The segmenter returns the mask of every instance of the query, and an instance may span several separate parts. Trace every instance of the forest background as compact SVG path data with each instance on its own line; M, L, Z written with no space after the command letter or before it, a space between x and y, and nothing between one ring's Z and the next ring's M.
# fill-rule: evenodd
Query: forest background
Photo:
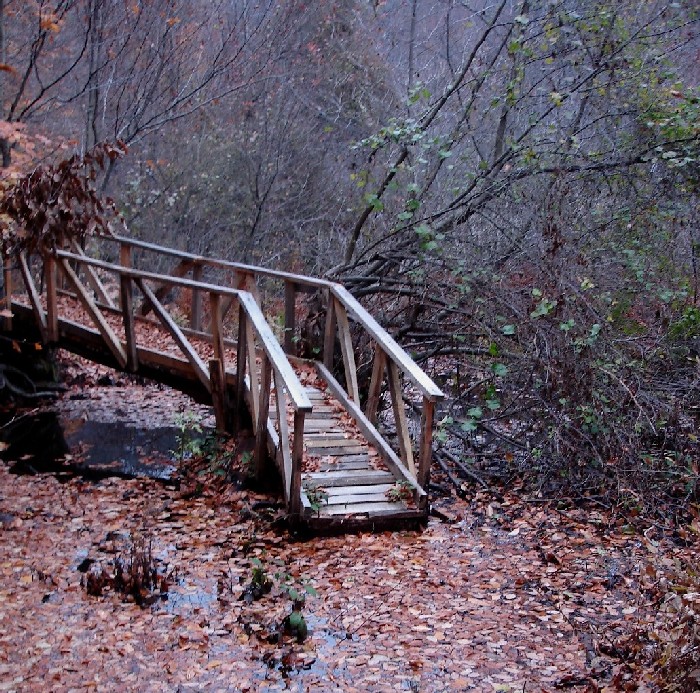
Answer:
M285 0L0 0L0 148L5 186L44 163L117 139L129 146L128 157L111 160L97 184L114 199L133 236L193 252L336 278L358 295L449 393L437 427L438 455L486 485L499 482L535 497L598 503L628 518L655 516L662 523L692 522L699 508L697 415L700 407L700 308L698 301L700 98L699 16L695 2L571 0L374 0Z

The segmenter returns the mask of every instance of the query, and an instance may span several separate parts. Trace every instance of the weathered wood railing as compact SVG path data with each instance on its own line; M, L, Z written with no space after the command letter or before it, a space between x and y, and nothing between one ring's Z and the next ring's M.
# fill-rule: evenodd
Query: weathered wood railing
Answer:
M402 465L421 487L427 487L432 453L432 435L436 402L443 398L443 393L386 331L342 285L327 280L211 258L166 248L126 237L104 237L100 242L117 246L120 263L131 266L135 251L169 257L177 262L173 274L183 277L190 273L194 279L201 279L206 270L232 273L233 288L247 290L260 302L259 283L263 280L276 280L284 285L282 295L277 297L279 303L283 302L283 346L288 355L295 356L297 302L298 294L320 292L325 307L323 344L318 354L319 368L336 396L343 402L369 440L376 445L390 462ZM373 346L373 367L368 393L362 409L357 374L356 353L351 322L361 328L369 337ZM393 450L382 437L377 438L375 428L379 404L385 385L389 395L396 425L397 450ZM202 330L202 292L194 283L191 297L190 328L196 332ZM411 401L418 400L421 416L418 436L411 436L405 398ZM341 386L332 373L337 339L339 343L345 387ZM170 285L165 284L154 293L160 298Z
M140 344L137 323L156 322L168 333L184 357L188 369L211 396L218 427L225 430L231 417L230 386L235 386L236 411L241 412L244 397L248 402L255 430L255 460L259 466L265 458L265 449L269 444L283 478L285 496L291 514L299 516L304 419L313 406L252 294L244 290L224 287L179 276L171 276L142 271L129 266L126 249L121 252L122 264L118 265L89 257L78 247L75 252L57 251L32 260L24 255L19 257L19 267L35 319L44 340L48 343L59 343L61 327L71 321L71 316L62 314L61 293L68 293L76 298L96 328L120 369L137 372L141 360L163 360L165 355ZM197 336L212 345L213 356L207 365L194 344L163 303L163 288L188 290L200 300L208 295L210 316L209 326L205 331L197 330ZM228 370L224 331L226 313L238 305L238 339L235 346L235 364ZM107 288L110 276L118 287L119 299L115 302ZM270 420L270 391L275 393L275 427ZM38 288L34 274L43 277L44 297ZM156 318L147 320L142 315L146 305ZM137 307L136 295L141 294L141 306ZM61 278L68 289L59 289ZM8 271L5 286L12 280ZM293 421L290 430L288 413Z

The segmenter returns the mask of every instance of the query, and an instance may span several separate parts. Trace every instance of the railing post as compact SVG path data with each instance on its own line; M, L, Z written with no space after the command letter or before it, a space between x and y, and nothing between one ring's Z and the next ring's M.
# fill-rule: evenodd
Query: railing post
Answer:
M290 281L285 281L285 302L284 325L284 349L286 353L294 355L295 351L295 313L296 285Z
M254 457L255 475L259 482L264 474L267 454L267 426L269 415L269 410L271 379L272 366L269 359L264 352L261 356L261 381L259 393L253 392L253 398L257 399L258 403L258 415L256 431Z
M368 393L368 397L366 407L366 416L372 424L376 424L378 406L381 393L381 388L384 375L386 360L386 356L383 350L378 343L375 343L375 350L372 374Z
M59 340L58 317L58 305L57 301L58 291L57 263L55 257L47 251L44 255L44 264L46 284L47 302L47 334L49 343L57 343Z
M222 328L221 303L221 295L216 293L210 293L211 326L214 358L209 361L210 371L210 379L212 387L212 401L216 419L217 429L223 432L228 432L228 420L225 372L225 355Z
M258 395L259 387L259 382L257 364L254 326L251 320L245 320L245 332L247 368L251 395L251 409L254 425L259 422L259 399Z
M352 400L359 405L360 403L359 390L357 378L357 371L352 342L352 337L346 310L334 297L335 312L337 319L344 367L347 392Z
M435 405L436 403L424 397L421 418L421 433L419 461L417 479L422 488L427 489L429 482L432 457L432 445Z
M225 373L221 361L217 358L209 359L209 372L211 388L212 404L214 411L217 431L224 433L228 432L226 405Z
M329 371L333 372L333 365L335 346L336 318L335 311L335 299L330 289L326 289L327 308L324 332L323 363Z
M245 406L244 396L245 392L245 375L247 359L247 342L246 338L247 328L246 324L247 318L244 307L239 302L239 315L236 366L237 379L236 390L236 426L238 430L242 427L243 413ZM253 418L253 428L256 424L254 414L254 408L251 404L251 414Z
M201 331L202 321L202 306L201 293L199 289L193 287L191 298L191 316L190 325L192 330L197 331ZM198 282L202 280L203 268L200 263L195 263L192 272L192 279Z
M3 247L3 306L5 312L2 319L3 329L7 331L12 331L12 293L13 289L12 272L10 257Z
M399 446L402 460L408 469L412 474L416 475L416 471L411 441L408 430L408 426L402 394L399 370L396 364L393 360L389 360L388 365L388 372L389 384Z
M303 436L304 430L305 412L301 411L295 411L294 416L294 426L292 446L292 471L290 489L290 512L293 522L301 517L301 497L302 475L303 447Z
M135 323L135 319L133 307L133 283L130 277L121 274L119 275L120 285L120 305L124 327L126 343L126 367L128 371L136 373L138 369L138 356Z
M132 266L132 248L128 245L120 242L119 251L119 263L122 267L129 268ZM124 300L120 289L120 301ZM124 311L124 307L123 303L120 303L120 308ZM121 281L121 274L120 279Z

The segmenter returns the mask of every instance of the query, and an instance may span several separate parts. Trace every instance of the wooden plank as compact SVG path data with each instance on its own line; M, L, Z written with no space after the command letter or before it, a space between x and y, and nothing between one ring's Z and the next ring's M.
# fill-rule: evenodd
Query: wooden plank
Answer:
M351 447L355 447L364 443L361 439L356 439L340 437L335 433L330 435L310 433L304 436L308 447L335 447L340 448Z
M191 365L196 375L208 392L211 392L211 384L206 366L201 358L194 349L181 330L158 299L155 294L141 278L135 280L137 285L147 300L151 305L153 311L157 316L163 326L170 334Z
M126 346L126 369L135 373L138 369L138 350L135 326L135 320L133 302L133 287L132 280L128 277L120 275L120 304L125 334Z
M369 468L370 459L369 455L365 453L359 454L349 454L333 456L333 462L328 463L337 465L346 464L353 464L364 465Z
M371 468L367 462L351 462L331 461L333 462L321 463L319 466L319 471L323 472L338 471L346 471L351 470L355 471L360 470L371 470Z
M296 317L295 313L296 301L296 285L292 282L287 281L284 286L285 296L284 330L284 349L286 353L291 354L295 353L295 341Z
M365 409L365 413L369 421L376 426L378 408L385 369L386 361L386 355L378 343L375 343L375 349L373 362L373 366L367 401Z
M339 450L339 448L333 447L309 447L307 444L307 451L310 455L318 457L327 456L334 456ZM342 450L354 454L360 454L367 451L367 446L358 445L354 445L356 446L343 448Z
M257 412L258 410L258 416L256 424L256 433L254 453L255 475L259 482L261 480L265 469L265 465L267 445L267 430L269 410L271 377L272 369L269 359L263 354L261 366L261 386L259 390L255 390L251 389L251 398L258 399ZM280 444L283 449L285 441L281 439Z
M48 340L47 322L45 313L42 306L40 297L28 264L25 251L19 254L20 269L30 301L36 323L40 331L42 340L45 344ZM11 303L7 309L11 311Z
M395 483L396 477L390 472L384 472L376 470L370 471L348 471L330 472L312 472L304 475L303 478L313 481L316 485L328 488L330 487L360 485L367 485L383 483Z
M335 502L335 498L347 495L353 495L357 496L384 493L395 487L395 484L387 483L363 485L357 485L341 487L332 487L327 490L327 494L329 498L329 502Z
M384 491L375 491L371 492L358 494L348 492L345 494L329 495L326 500L325 505L329 507L336 506L343 506L347 512L352 512L355 505L367 503L387 503L388 499ZM406 507L402 501L395 504L401 508ZM389 484L389 488L393 487ZM335 491L339 489L331 489Z
M64 275L75 291L80 302L92 319L101 334L106 345L122 368L126 368L127 358L126 353L116 335L98 308L88 294L86 287L84 286L70 265L67 259L61 258L58 263Z
M346 288L338 284L333 284L331 290L335 298L339 301L358 323L360 323L375 341L380 344L390 360L398 365L425 397L434 401L444 399L444 394L425 373L381 326L377 322L365 309Z
M369 443L376 447L389 470L400 479L405 480L415 488L415 496L416 502L420 509L427 507L427 495L425 491L419 484L415 476L406 468L401 460L382 437L356 404L349 398L336 380L323 364L317 363L317 369L326 382L329 388L351 416L367 439Z
M320 517L329 516L342 515L365 514L371 517L376 514L394 514L406 510L406 506L401 503L390 503L386 499L363 503L361 502L345 505L323 505L319 510Z
M402 394L399 370L397 365L391 360L388 364L388 374L390 393L400 451L402 460L412 474L416 476L416 470L411 442Z
M337 319L343 361L344 365L346 384L346 389L350 397L358 405L360 401L357 377L357 370L348 318L344 306L338 301L334 299L334 307Z

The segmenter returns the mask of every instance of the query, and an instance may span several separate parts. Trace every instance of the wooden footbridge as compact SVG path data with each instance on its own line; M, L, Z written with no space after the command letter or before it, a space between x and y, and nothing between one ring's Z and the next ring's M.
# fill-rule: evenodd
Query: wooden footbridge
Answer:
M274 460L282 480L285 500L291 520L319 531L398 526L426 518L435 403L443 397L441 391L343 286L325 280L194 255L124 237L91 237L87 250L79 246L5 260L3 330L19 335L33 329L45 345L60 347L122 371L137 373L180 389L213 406L218 430L232 432L249 416L255 436L254 460L258 474L264 474L267 459ZM357 366L359 357L371 372L367 393L361 399Z

